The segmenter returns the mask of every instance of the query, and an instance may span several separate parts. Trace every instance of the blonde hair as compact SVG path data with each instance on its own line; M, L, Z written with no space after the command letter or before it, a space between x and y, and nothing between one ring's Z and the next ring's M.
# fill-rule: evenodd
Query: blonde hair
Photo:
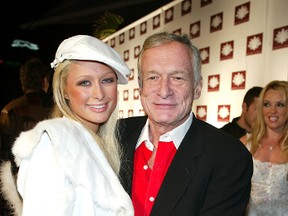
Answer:
M253 126L252 130L251 135L248 140L251 144L251 153L254 154L260 145L261 140L263 139L266 133L266 126L262 112L264 96L268 90L272 89L278 91L282 93L284 97L284 101L287 107L288 105L288 82L286 81L282 81L274 80L276 81L272 81L265 86L261 92L259 98L257 106L257 116L255 124ZM286 122L284 130L283 135L280 140L280 143L281 149L284 154L288 156L288 123L287 119L288 117L288 113L287 111L286 118Z
M55 69L52 86L53 88L53 95L55 104L52 111L51 118L66 117L81 123L93 137L104 153L109 163L114 171L117 175L119 174L121 153L120 148L117 141L117 135L118 131L117 129L118 107L116 107L107 122L100 125L99 129L96 133L89 128L71 109L67 100L64 95L65 89L67 85L67 78L72 60L65 60L64 62L60 63Z

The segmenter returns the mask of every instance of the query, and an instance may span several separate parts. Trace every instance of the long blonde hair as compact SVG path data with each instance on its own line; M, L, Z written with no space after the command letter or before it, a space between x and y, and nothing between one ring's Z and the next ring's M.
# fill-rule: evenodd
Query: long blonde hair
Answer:
M276 81L272 81L265 86L261 92L259 98L257 106L257 116L256 121L252 128L251 136L249 138L247 142L251 142L251 153L254 154L259 146L261 141L264 137L266 133L266 126L262 112L264 96L268 90L272 89L280 92L283 94L285 103L287 107L288 105L288 82L286 81L282 81L274 80ZM287 122L288 117L288 113L287 111L286 118L286 122L284 130L283 135L280 140L280 144L282 152L284 152L288 157L288 120Z
M116 138L118 132L117 127L118 107L116 107L106 123L101 124L97 133L91 130L71 109L67 100L64 95L65 90L67 83L67 76L68 76L71 63L74 60L65 60L56 67L53 77L53 95L55 104L52 111L51 118L66 117L81 123L93 137L104 153L106 157L112 168L117 175L119 174L120 166L121 151Z

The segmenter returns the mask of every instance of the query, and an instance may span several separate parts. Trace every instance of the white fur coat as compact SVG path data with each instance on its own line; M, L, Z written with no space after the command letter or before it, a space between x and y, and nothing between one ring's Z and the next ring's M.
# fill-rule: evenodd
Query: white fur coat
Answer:
M17 189L23 199L23 209L21 199L15 199L15 188L13 191L13 184L9 175L9 165L2 166L1 177L3 186L2 189L6 197L15 208L15 213L21 216L21 210L23 216L42 216L47 215L60 216L66 216L122 215L129 216L134 214L130 197L124 190L119 181L99 147L92 137L81 124L66 118L59 118L39 122L35 128L27 132L23 132L17 139L12 150L15 157L16 164L20 167L17 178Z

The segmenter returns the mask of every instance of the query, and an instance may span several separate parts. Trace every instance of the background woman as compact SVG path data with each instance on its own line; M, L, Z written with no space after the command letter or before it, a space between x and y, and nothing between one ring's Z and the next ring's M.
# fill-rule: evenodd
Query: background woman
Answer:
M258 103L257 114L257 119L252 129L252 133L248 139L246 145L252 154L253 155L254 169L252 180L252 185L251 196L247 211L247 215L267 215L280 216L287 215L288 211L288 120L288 81L272 81L265 86L260 95Z

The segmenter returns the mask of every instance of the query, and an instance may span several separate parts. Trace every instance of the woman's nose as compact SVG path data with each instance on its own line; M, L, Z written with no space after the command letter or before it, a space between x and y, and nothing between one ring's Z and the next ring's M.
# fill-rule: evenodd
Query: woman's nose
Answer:
M100 85L97 85L96 87L96 84L93 88L92 93L92 97L95 99L102 100L104 97L105 96L103 91Z
M275 113L277 110L277 105L272 105L270 108L270 112Z

